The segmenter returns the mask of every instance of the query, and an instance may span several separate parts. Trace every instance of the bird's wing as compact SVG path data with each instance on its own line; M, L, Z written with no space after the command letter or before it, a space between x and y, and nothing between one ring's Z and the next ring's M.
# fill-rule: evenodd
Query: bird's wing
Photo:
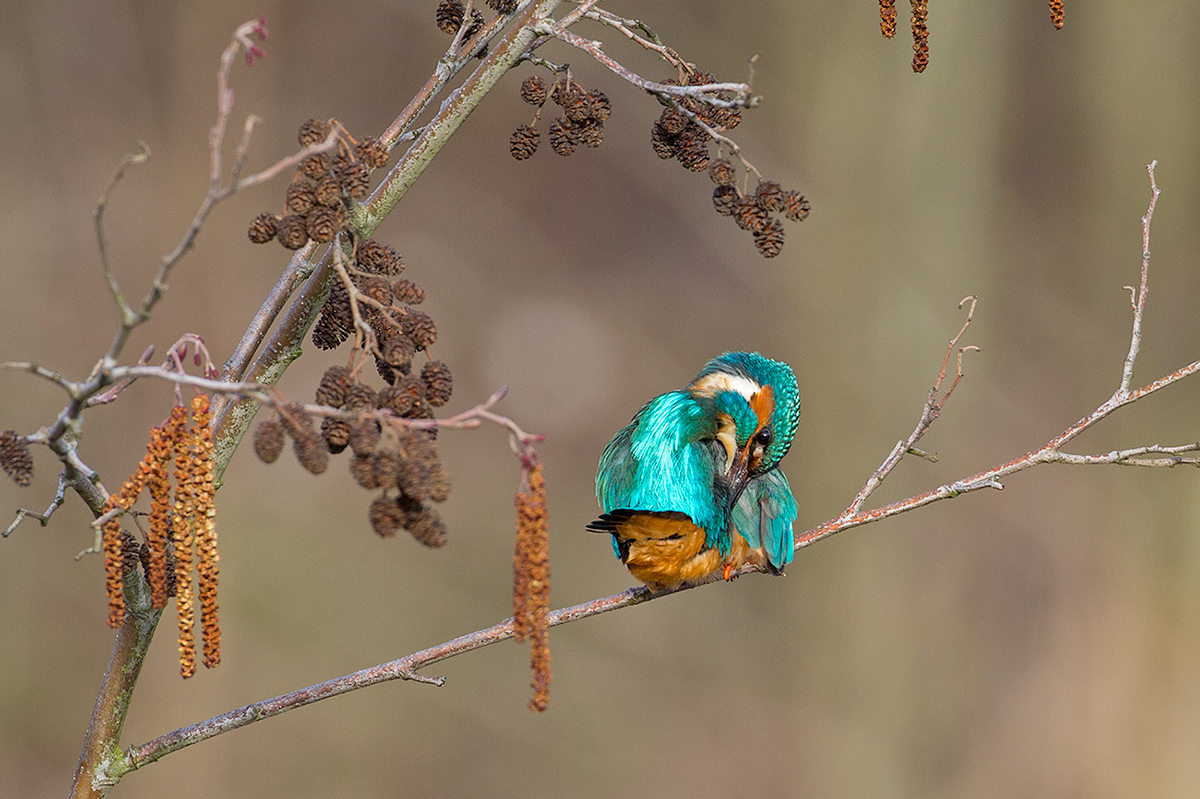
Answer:
M605 514L620 510L684 513L714 539L723 533L726 525L724 507L714 499L714 481L719 470L712 438L716 422L712 415L685 392L673 392L658 396L641 409L630 424L615 435L602 454L596 478L596 496Z
M732 521L738 533L748 541L752 549L762 548L768 559L770 567L778 573L794 558L793 523L798 513L795 501L786 477L780 469L774 469L750 481L732 511Z

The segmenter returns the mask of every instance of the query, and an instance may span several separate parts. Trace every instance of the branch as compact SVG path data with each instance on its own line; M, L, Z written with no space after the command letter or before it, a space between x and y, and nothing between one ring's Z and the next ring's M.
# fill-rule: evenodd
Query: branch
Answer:
M403 679L441 686L445 677L429 677L419 673L421 669L436 663L513 637L513 620L509 618L497 624L395 660L259 702L251 704L167 734L139 746L132 746L124 755L130 770L139 768L179 749L273 716L358 689L398 679ZM549 626L556 626L654 599L667 594L651 594L646 588L633 588L622 593L554 611L549 616Z
M540 34L558 39L588 53L595 60L623 79L642 90L664 100L687 97L717 108L752 108L760 104L760 98L752 95L749 84L728 82L681 86L660 83L648 80L626 68L605 53L599 41L590 40L566 30L564 24L543 20L533 27ZM730 92L734 95L731 100L718 96L717 92ZM651 48L661 53L662 48Z
M1140 287L1137 292L1136 300L1133 304L1133 319L1130 349L1124 362L1120 387L1119 391L1128 391L1132 376L1135 361L1140 347L1142 318L1148 289L1148 279L1150 255L1149 241L1151 220L1160 191L1156 184L1154 172L1157 163L1155 159L1147 167L1152 193L1147 212L1142 219L1142 234L1143 248ZM1128 290L1133 294L1133 287L1124 287Z

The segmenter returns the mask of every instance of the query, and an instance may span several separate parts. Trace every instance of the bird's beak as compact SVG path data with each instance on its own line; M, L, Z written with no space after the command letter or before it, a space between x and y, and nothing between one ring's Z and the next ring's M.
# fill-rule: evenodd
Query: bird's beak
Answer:
M751 441L745 447L737 450L727 475L729 490L729 507L736 505L748 482L748 472L750 455Z

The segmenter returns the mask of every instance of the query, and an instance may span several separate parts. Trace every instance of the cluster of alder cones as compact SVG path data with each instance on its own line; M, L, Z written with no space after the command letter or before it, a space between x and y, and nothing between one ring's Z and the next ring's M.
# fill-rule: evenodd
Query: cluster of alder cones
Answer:
M604 141L604 123L611 115L611 104L606 94L598 89L586 91L566 74L549 87L540 75L531 75L522 82L519 93L523 101L538 108L531 124L519 125L510 138L510 153L517 160L527 160L537 151L541 135L537 125L544 105L548 98L563 110L561 114L549 124L548 137L552 150L560 156L570 156L580 144L597 149Z
M326 244L348 226L348 204L350 200L361 201L369 195L369 178L372 170L384 166L390 157L387 150L379 141L369 138L357 143L334 121L310 119L301 126L297 137L302 147L314 146L324 141L338 128L336 151L317 153L302 160L285 194L283 214L265 212L254 218L248 232L249 239L255 244L263 244L275 239L287 249L300 249L311 240Z
M313 475L326 472L330 455L352 448L351 473L360 486L381 492L371 504L369 514L372 527L380 536L391 537L402 527L427 546L440 547L446 542L446 528L429 502L446 501L450 483L435 446L436 429L414 429L400 419L427 419L452 396L452 376L448 367L428 354L438 335L431 315L414 307L426 299L423 287L400 275L406 264L396 249L371 239L356 239L347 219L349 201L366 199L370 170L385 165L388 153L375 139L354 142L335 121L308 120L299 130L299 144L308 147L337 135L337 152L312 155L303 160L285 196L286 215L262 214L253 221L248 237L257 244L276 238L286 247L297 250L311 240L330 243L342 230L350 251L336 250L330 291L312 331L312 341L319 349L334 349L349 339L354 341L350 362L355 367L335 366L328 368L316 392L316 402L325 410L319 431L314 416L300 404L286 404L255 428L255 453L265 462L275 462L289 437L299 463ZM362 382L359 371L368 352L386 386L380 391ZM414 368L413 359L424 352L424 364Z
M431 502L443 502L449 497L450 483L435 446L436 430L415 429L399 420L424 415L431 404L442 404L451 393L451 374L443 363L431 360L422 368L420 376L410 374L379 391L362 382L348 367L334 366L326 370L316 391L316 404L335 410L324 416L318 432L312 415L299 405L283 405L276 415L257 424L253 444L258 458L268 463L276 461L289 437L298 460L311 474L325 473L330 455L351 450L349 469L354 480L365 489L381 491L368 507L371 526L380 537L393 537L403 527L421 543L434 548L446 544L446 528Z
M722 158L712 161L708 169L711 179L717 184L713 194L714 207L719 214L733 217L739 227L751 233L756 247L764 257L771 258L779 254L783 244L784 229L781 219L771 217L772 212L782 214L792 221L803 221L809 215L810 205L804 196L793 190L785 190L777 181L761 180L753 193L742 194L737 185L736 170L730 161Z

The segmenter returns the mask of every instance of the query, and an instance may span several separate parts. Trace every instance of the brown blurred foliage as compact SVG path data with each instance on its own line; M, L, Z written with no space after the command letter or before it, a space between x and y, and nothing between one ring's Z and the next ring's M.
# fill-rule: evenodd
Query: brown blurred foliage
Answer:
M804 189L814 212L777 259L765 263L737 230L713 222L708 178L661 165L646 141L659 107L577 53L558 50L585 86L603 88L617 110L602 149L518 164L507 152L510 131L526 119L518 69L473 116L376 235L401 250L439 323L438 357L455 365L454 413L509 385L502 411L549 439L538 451L554 474L556 606L627 588L630 579L602 540L581 530L596 513L590 481L603 443L652 395L683 384L707 358L727 349L759 349L796 367L806 414L786 466L807 527L836 513L914 422L967 293L980 295L966 377L925 442L941 462L906 462L879 493L894 499L1005 460L1040 444L1112 393L1129 340L1127 285L1136 282L1149 160L1158 158L1159 204L1139 384L1197 357L1198 328L1200 20L1188 2L1073 4L1065 29L1055 31L1042 4L978 3L969 14L938 5L930 18L936 52L924 75L912 74L908 49L882 39L873 4L674 1L613 9L645 18L674 47L724 78L742 79L753 54L763 107L747 114L737 138L763 172ZM531 773L546 796L1069 796L1194 795L1200 785L1193 744L1200 734L1200 495L1193 470L1042 468L1006 486L837 537L800 554L784 580L749 577L555 630L555 702L546 715L529 714L526 652L506 644L442 664L443 690L400 682L311 707L190 748L125 779L114 796L150 796L525 795ZM126 176L108 208L109 238L118 278L135 298L185 228L205 189L216 60L234 26L259 13L271 19L266 59L234 70L235 118L262 116L248 168L261 168L292 149L298 123L336 115L353 131L380 132L431 71L447 40L434 24L434 4L17 2L0 8L0 107L4 108L0 219L5 306L1 355L84 376L117 321L102 284L89 214L121 156L148 141L155 157ZM347 475L312 478L287 458L269 469L242 451L221 489L223 666L180 687L171 636L162 634L147 663L126 730L126 745L255 700L417 650L507 615L515 471L501 431L445 432L438 443L458 488L443 512L453 540L440 552L367 534L360 493ZM100 558L71 559L92 537L83 505L73 498L45 530L28 521L0 545L0 791L18 797L63 795L110 651ZM246 242L246 220L278 203L280 184L222 204L175 275L155 321L137 331L128 352L199 332L219 358L229 352L285 261L282 252ZM148 429L171 403L169 387L144 381L89 416L82 453L112 488L136 465ZM1117 415L1078 443L1081 451L1196 439L1198 386L1186 382ZM0 373L0 427L26 433L51 420L64 398L27 374ZM39 476L27 490L0 480L0 510L49 504L56 464L34 447ZM312 348L281 383L288 395L306 398L330 359ZM667 76L647 55L623 49L613 34L611 51L650 76Z

